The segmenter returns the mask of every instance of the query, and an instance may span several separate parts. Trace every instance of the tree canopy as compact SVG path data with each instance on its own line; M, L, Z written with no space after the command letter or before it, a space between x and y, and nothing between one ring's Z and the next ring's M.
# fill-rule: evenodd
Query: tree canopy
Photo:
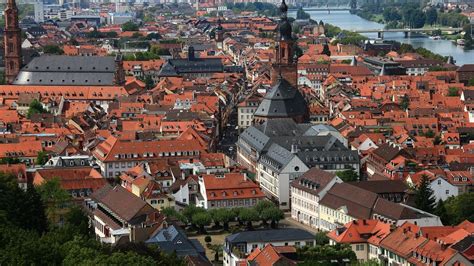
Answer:
M421 178L420 183L417 185L415 195L415 204L418 209L431 213L433 213L436 201L434 196L433 193L434 193L430 185L430 180L428 176L426 175L422 175Z
M131 21L129 21L123 24L122 25L121 29L123 30L121 31L137 31L139 30L139 26L133 22Z
M27 113L27 117L29 118L34 114L43 113L47 113L47 111L43 106L38 100L35 99L30 103L29 108Z
M64 51L57 45L47 45L43 47L43 51L45 54L60 55L64 54Z
M43 199L46 199L48 205L53 196L43 196L49 194L64 193L57 191L56 182L43 189L41 197L32 186L26 191L21 190L13 176L0 173L0 223L0 265L130 265L184 265L183 261L175 256L162 253L156 247L132 243L111 247L107 245L103 245L96 241L88 226L88 219L79 207L70 208L66 214L63 226L57 226L53 223L48 224L45 213ZM46 191L55 191L55 193L46 193Z

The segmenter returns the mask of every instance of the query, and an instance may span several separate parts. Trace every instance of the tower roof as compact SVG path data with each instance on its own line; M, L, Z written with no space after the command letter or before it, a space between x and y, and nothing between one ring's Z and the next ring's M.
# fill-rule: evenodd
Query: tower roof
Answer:
M280 6L281 18L280 22L279 23L279 28L280 40L291 40L292 38L292 28L291 24L288 20L287 15L288 7L285 2L285 0L283 0Z
M258 117L274 118L279 117L291 117L304 116L306 113L306 102L302 94L287 81L280 77L275 86L267 93L259 106L256 111L254 115Z

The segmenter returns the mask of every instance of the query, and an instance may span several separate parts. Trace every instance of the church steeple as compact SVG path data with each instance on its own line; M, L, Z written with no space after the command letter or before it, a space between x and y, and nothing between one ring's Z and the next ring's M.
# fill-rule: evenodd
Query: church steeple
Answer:
M18 16L18 9L16 5L15 0L8 0L6 7L4 11L5 23L4 33L5 65L5 75L6 79L9 84L13 83L20 70L22 58L21 57L21 31L19 27Z
M297 87L297 74L296 61L294 55L295 41L292 34L292 27L287 15L288 7L285 0L283 0L279 8L281 13L280 20L278 26L278 37L275 52L275 63L273 66L272 80L274 84L277 82L280 76L288 81L292 86Z

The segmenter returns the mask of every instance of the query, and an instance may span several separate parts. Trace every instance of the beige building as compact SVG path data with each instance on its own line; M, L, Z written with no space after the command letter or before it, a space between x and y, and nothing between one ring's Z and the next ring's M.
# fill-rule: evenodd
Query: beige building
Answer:
M342 180L334 174L329 172L324 171L317 168L312 168L300 177L292 182L291 183L291 215L293 219L297 221L315 228L319 228L319 224L320 210L319 201L334 184L343 182Z

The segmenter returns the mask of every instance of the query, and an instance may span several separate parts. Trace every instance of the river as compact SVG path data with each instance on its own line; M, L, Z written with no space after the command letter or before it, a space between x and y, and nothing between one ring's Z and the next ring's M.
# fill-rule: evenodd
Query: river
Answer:
M384 40L394 40L403 43L407 43L412 45L416 48L419 47L423 47L435 53L445 56L451 55L455 60L457 65L470 64L474 64L474 50L465 51L462 47L458 46L447 40L433 40L421 34L413 34L409 37L405 38L403 33L384 33ZM307 11L311 16L312 19L319 22L321 19L324 23L328 23L339 27L346 30L383 29L384 25L382 24L367 20L356 15L352 14L348 11L331 11L330 14L326 11ZM376 38L378 33L366 33L364 35L370 38ZM289 16L295 17L297 12L289 12Z

